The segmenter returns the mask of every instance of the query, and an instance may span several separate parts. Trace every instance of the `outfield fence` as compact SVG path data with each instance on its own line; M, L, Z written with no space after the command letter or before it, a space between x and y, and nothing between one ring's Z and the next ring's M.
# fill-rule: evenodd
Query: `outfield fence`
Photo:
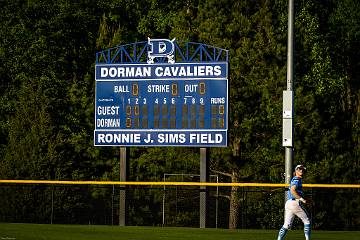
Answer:
M44 223L57 224L96 224L115 225L119 224L120 189L126 189L128 225L153 226L199 227L200 190L199 186L207 186L208 198L208 227L228 228L230 215L234 216L237 221L237 228L277 229L282 225L283 217L284 194L288 186L284 184L256 183L225 183L211 182L207 183L193 182L171 182L166 180L172 180L171 175L162 182L126 182L104 181L67 181L27 180L0 180L0 222ZM360 184L303 184L307 199L313 200L307 206L312 219L314 229L329 230L360 230ZM194 176L189 175L181 178L185 180L199 180ZM294 223L294 228L302 228L302 224L297 219Z

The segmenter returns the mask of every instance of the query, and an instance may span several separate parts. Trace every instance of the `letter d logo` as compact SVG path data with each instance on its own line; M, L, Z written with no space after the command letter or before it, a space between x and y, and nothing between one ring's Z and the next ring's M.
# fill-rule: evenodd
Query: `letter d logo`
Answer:
M175 62L174 57L174 44L175 38L171 41L167 39L152 39L148 38L148 45L150 46L150 50L148 52L148 58L147 62L150 63L154 63L154 59L158 57L167 57L169 63L173 63Z

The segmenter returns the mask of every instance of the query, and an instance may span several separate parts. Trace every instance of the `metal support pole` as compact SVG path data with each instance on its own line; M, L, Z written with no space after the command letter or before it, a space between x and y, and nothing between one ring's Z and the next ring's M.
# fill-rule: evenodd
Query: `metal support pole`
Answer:
M208 217L208 196L207 187L205 186L200 186L200 228L206 228L208 224L207 225ZM209 180L209 175L208 156L207 149L205 148L200 148L200 182L208 182Z
M111 224L113 227L114 223L114 205L115 189L115 185L113 185L112 188L112 194L111 209Z
M293 153L293 148L289 147L286 147L285 150L285 183L289 185L292 177L292 171ZM285 192L285 202L287 199L287 192Z
M50 224L53 224L54 212L54 187L52 187L51 194L51 211Z
M166 190L166 185L164 185L163 190L163 196L162 211L162 225L164 228L165 224L165 206ZM166 180L166 174L164 174L163 179L164 183Z
M218 205L219 197L219 186L217 186L216 189L216 212L215 217L216 221L215 225L217 229L218 227L218 211L219 203ZM219 183L219 178L220 177L216 176L216 182Z
M126 226L127 222L127 204L126 189L126 185L120 185L120 189L119 210L119 226ZM127 181L128 175L128 170L129 166L128 165L127 148L125 147L120 147L120 181L122 182Z
M293 154L293 117L294 113L293 106L293 97L292 90L293 92L294 72L294 51L295 53L294 46L294 0L289 0L288 17L288 40L287 63L287 91L291 91L291 97L288 98L288 101L292 101L286 105L290 106L288 113L288 120L290 120L289 130L291 139L288 140L290 141L285 147L285 183L288 184L290 183L292 174ZM285 200L287 194L285 192ZM284 115L286 114L284 110Z

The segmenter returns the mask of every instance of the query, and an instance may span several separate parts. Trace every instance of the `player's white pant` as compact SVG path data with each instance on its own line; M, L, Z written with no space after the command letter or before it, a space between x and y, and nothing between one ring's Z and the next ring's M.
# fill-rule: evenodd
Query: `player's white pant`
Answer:
M304 232L306 240L310 240L310 220L308 215L305 209L304 209L299 201L289 199L286 203L285 206L285 218L283 227L280 229L278 239L280 240L284 239L288 229L292 228L291 227L295 216L297 216L301 219L304 224Z
M310 220L306 211L302 206L300 202L295 200L291 200L291 199L287 201L285 205L285 217L284 224L283 226L288 229L292 228L291 227L295 216L297 216L301 219L304 224L310 224Z

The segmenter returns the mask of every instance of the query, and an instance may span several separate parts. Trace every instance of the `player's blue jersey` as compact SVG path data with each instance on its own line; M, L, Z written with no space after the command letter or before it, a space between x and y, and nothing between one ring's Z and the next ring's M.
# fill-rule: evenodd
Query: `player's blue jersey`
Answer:
M302 184L302 179L300 177L294 176L291 181L288 193L288 199L295 199L295 196L292 194L290 189L295 185L296 187L296 192L302 197L303 197Z

